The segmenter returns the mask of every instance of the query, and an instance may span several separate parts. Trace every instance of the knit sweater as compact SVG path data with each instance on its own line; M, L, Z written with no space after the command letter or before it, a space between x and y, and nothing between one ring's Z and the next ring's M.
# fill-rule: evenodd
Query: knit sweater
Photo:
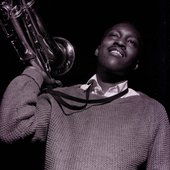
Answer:
M42 75L35 70L27 68L23 73L12 81L7 88L4 94L0 109L0 140L6 143L12 143L32 135L32 142L37 141L42 141L46 143L45 166L45 170L137 170L143 163L147 163L147 170L170 170L170 127L168 117L164 108L159 102L140 92L140 96L133 96L125 98L120 98L105 104L89 104L83 109L74 111L61 105L48 93L41 93L40 90L43 80ZM80 88L80 84L69 87L59 87L54 89L81 98L85 98L85 92ZM83 105L81 103L70 100L64 100L71 105ZM98 99L102 96L91 94L89 99Z

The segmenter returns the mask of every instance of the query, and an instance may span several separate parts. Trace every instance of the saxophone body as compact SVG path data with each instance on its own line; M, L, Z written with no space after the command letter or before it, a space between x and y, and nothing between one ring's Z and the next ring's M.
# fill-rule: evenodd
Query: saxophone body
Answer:
M66 39L61 37L53 37L49 36L43 25L41 18L38 14L38 10L36 7L36 0L4 0L0 5L0 26L7 39L10 41L20 59L25 63L29 63L30 60L35 59L36 61L47 74L51 78L57 79L58 77L67 73L72 67L74 63L75 57L75 53L74 48L70 42Z

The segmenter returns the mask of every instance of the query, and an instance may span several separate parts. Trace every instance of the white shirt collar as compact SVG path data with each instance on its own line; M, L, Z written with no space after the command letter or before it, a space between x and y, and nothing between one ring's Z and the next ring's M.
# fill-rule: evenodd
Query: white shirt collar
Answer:
M139 93L134 90L130 88L128 88L128 81L126 80L122 82L115 85L116 86L111 87L104 93L102 90L102 89L97 80L96 74L94 75L90 78L86 84L81 85L80 89L81 87L81 89L85 90L90 86L92 81L94 80L95 81L93 90L92 91L93 94L104 95L102 96L109 97L119 93L123 91L127 88L129 89L128 93L123 96L122 97L122 98L126 97L139 95Z
M82 85L81 88L81 89L86 90L90 85L90 83L93 79L95 82L95 84L93 89L91 93L94 94L98 94L108 97L112 96L121 92L128 88L128 85L127 80L124 81L115 85L114 86L109 88L105 93L102 90L102 89L97 80L96 74L94 75L88 80L87 84Z

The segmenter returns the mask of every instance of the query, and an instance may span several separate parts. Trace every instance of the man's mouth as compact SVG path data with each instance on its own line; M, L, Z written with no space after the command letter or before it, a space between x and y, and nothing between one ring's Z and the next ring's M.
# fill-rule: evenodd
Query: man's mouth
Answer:
M113 50L109 50L109 51L112 55L117 56L123 58L124 56L125 55L121 52L115 49L111 49Z

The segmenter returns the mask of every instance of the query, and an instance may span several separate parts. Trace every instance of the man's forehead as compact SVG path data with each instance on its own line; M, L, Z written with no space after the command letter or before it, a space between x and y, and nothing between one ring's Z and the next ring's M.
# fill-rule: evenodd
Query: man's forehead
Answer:
M121 23L117 24L110 28L110 31L107 32L111 32L115 30L124 30L128 31L128 32L136 35L137 37L141 35L140 34L138 30L137 31L136 27L129 23Z

